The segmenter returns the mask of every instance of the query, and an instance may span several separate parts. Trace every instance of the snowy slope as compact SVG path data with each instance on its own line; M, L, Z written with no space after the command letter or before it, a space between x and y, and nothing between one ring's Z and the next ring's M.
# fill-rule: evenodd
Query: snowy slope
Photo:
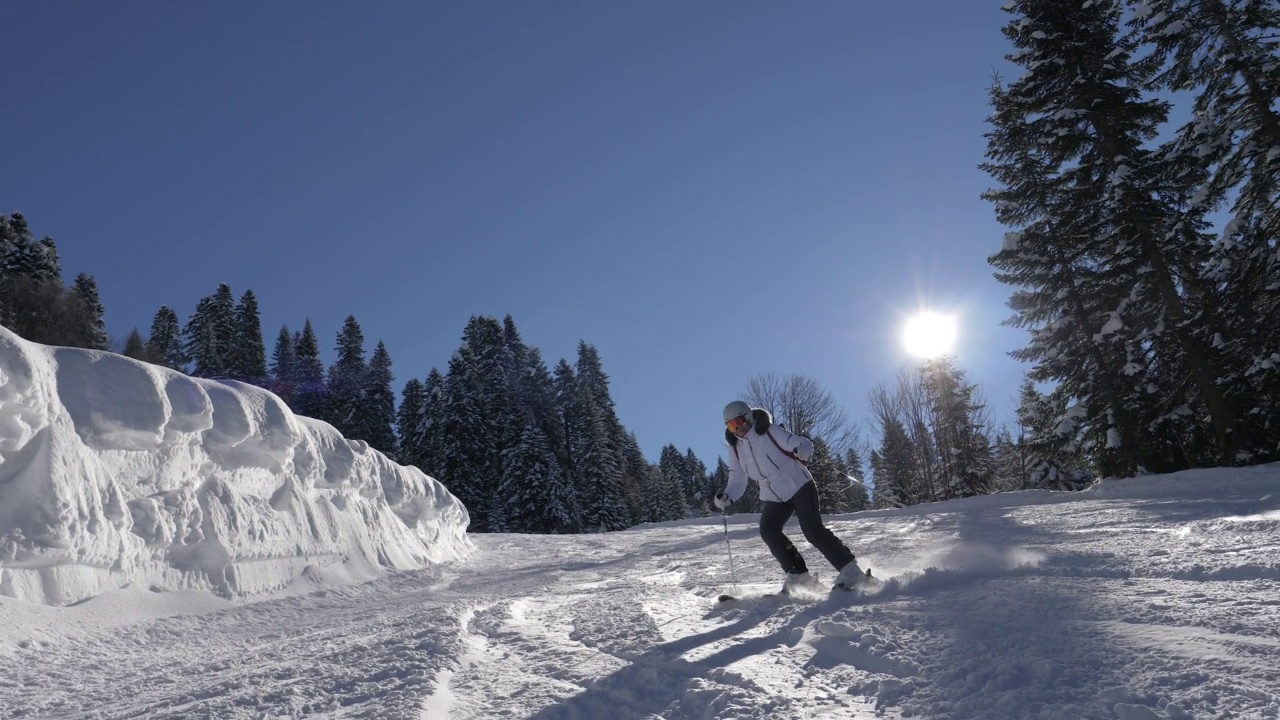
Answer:
M1278 718L1280 709L1280 465L1107 482L1078 494L1025 492L834 518L833 526L889 584L880 595L783 602L755 597L720 606L714 596L732 588L724 532L718 518L589 536L477 536L474 557L356 585L322 586L302 577L282 596L236 605L204 592L151 592L138 586L100 595L73 607L53 607L0 598L0 717L217 718L309 717L581 719L832 718ZM728 526L740 591L758 594L777 585L777 573L748 516L735 516ZM818 556L791 528L800 548L816 567Z
M376 576L384 568L412 569L463 557L470 551L467 510L437 482L413 468L399 466L361 442L349 442L327 424L294 415L277 396L253 386L202 380L110 353L37 345L0 328L0 597L64 606L119 587L208 590L224 598L246 598L280 590L302 575L339 580Z

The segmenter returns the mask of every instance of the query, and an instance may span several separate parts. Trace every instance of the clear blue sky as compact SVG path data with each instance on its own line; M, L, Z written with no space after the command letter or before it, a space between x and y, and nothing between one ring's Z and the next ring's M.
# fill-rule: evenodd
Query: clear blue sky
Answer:
M1003 230L979 195L992 181L980 171L991 72L1004 64L1001 0L865 2L243 2L8 2L0 63L6 111L0 114L0 212L24 211L38 234L56 237L67 279L84 270L97 277L113 338L148 329L156 309L168 303L184 323L198 300L224 282L258 296L269 351L282 322L296 330L310 316L329 362L342 320L355 314L371 348L381 338L393 356L397 395L406 380L445 367L471 314L510 315L552 365L584 339L599 348L621 418L654 461L664 443L692 449L710 465L723 451L721 409L756 372L804 373L818 380L855 419L866 415L866 392L908 362L897 344L902 318L922 306L961 314L958 362L981 385L997 416L1008 416L1023 367L1005 355L1023 343L1024 332L999 327L1009 290L994 282L985 258L999 248Z

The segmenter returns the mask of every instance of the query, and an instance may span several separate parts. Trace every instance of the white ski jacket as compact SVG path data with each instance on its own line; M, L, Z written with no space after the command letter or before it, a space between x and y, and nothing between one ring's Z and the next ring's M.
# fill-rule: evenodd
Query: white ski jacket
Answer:
M814 444L807 438L791 433L780 425L774 425L767 412L757 409L752 413L755 427L740 439L727 432L726 439L730 438L729 475L725 491L732 501L737 501L745 492L748 478L756 481L760 489L761 501L788 502L803 485L813 480L812 475L801 461L807 461L814 453ZM762 427L767 429L762 433L758 430Z

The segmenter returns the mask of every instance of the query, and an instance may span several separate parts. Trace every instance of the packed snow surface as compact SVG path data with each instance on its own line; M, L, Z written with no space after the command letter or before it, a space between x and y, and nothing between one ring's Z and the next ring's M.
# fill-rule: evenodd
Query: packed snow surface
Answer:
M720 604L715 596L734 591L722 521L710 519L586 536L477 535L472 558L355 584L334 584L321 572L301 578L286 593L253 602L232 602L202 591L157 592L133 585L66 608L0 599L0 716L12 717L131 718L377 717L442 719L817 718L1277 718L1280 703L1280 467L1270 466L1105 482L1081 493L1024 492L831 518L831 524L886 583L878 593L783 600L760 597L780 580L749 515L732 516L728 525L740 601ZM792 526L793 536L814 567L819 557Z

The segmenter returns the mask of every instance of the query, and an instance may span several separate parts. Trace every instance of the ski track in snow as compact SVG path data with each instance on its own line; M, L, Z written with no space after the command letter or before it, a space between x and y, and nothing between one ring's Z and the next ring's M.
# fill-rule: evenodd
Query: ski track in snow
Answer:
M478 554L465 564L183 615L141 619L109 628L62 621L82 608L38 608L47 621L36 635L0 650L0 717L205 718L341 717L557 720L571 718L1022 718L1280 718L1280 466L1231 471L1229 484L1184 476L1112 483L1078 494L1025 493L984 497L931 506L831 518L831 525L887 583L880 593L797 600L759 598L776 585L777 573L748 516L731 518L730 533L742 600L717 605L716 595L732 589L719 519L590 536L474 535ZM788 531L825 582L835 576L792 525ZM22 604L0 597L0 622L23 611Z

